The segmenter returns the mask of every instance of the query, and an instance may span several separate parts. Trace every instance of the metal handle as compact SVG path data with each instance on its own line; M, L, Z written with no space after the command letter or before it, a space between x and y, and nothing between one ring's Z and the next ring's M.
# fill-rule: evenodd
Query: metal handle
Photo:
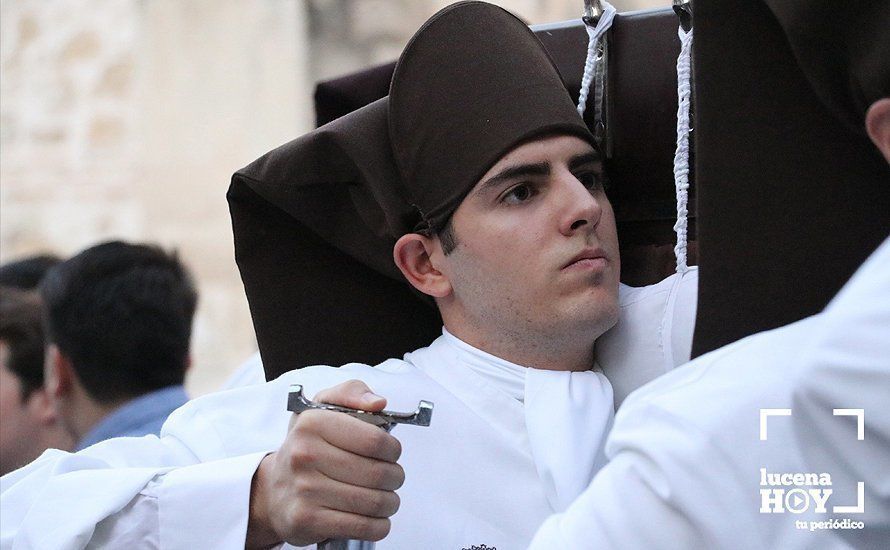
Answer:
M371 541L367 541L340 539L328 539L317 544L317 550L374 550L375 546L375 542Z
M297 414L309 410L327 410L347 414L365 422L379 427L389 432L396 424L406 424L426 427L430 425L434 403L427 401L420 401L414 413L402 413L390 411L373 412L316 402L307 399L303 394L303 385L295 384L290 386L287 405L287 410ZM317 544L317 550L373 550L375 546L374 541L366 541L346 539L328 539Z
M389 430L393 426L397 424L405 424L421 426L429 426L431 421L433 403L424 400L420 401L414 413L404 413L389 411L371 412L323 403L314 402L305 398L302 389L302 385L295 384L290 386L287 409L297 414L309 409L326 410L344 413L363 421Z

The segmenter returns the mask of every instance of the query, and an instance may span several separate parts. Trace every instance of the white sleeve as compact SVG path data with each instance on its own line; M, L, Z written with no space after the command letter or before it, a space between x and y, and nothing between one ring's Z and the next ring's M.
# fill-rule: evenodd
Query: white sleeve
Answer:
M155 477L122 509L98 523L89 545L98 548L190 549L202 547L220 549L243 549L245 544L251 481L254 473L265 453L256 454L178 468Z
M159 540L164 547L177 547L178 533L168 546L165 533L189 532L193 526L216 522L220 527L212 530L228 540L240 529L238 547L243 547L250 482L261 457L278 447L285 432L289 413L283 408L280 388L264 385L209 396L193 401L173 413L162 430L162 437L120 438L105 441L75 454L51 451L24 468L4 476L0 482L0 548L83 548L92 537L97 525L128 507L134 512L147 510L133 501L152 483L157 483L158 517ZM107 537L113 520L103 526L101 534ZM219 499L217 493L221 491L238 498ZM222 544L207 545L204 538L205 547L226 547ZM179 497L188 502L176 502Z
M286 375L273 382L211 394L192 401L171 414L158 437L118 438L105 441L74 454L51 450L31 464L0 479L0 549L25 548L81 549L98 535L96 544L105 547L131 547L126 541L145 532L157 533L139 542L150 547L153 538L161 548L244 548L251 481L261 458L278 448L285 437L291 413L285 407L290 380ZM323 367L309 368L300 373L300 381L319 388L336 384L353 372Z
M564 513L550 516L537 532L529 549L574 548L619 549L632 548L747 548L764 547L753 528L733 504L751 500L735 481L726 477L730 461L696 426L657 407L637 407L632 417L624 416L618 439L610 439L608 453L613 458L595 477L588 488Z
M849 517L864 522L864 530L844 530L835 532L858 547L881 547L890 537L890 415L887 411L890 393L890 239L887 239L856 273L826 309L824 325L802 357L806 367L797 376L794 395L795 434L807 465L814 471L831 472L834 493L833 500L855 506L863 498L864 511ZM862 496L857 493L861 482Z
M160 528L158 518L158 501L156 491L157 482L153 481L120 511L99 522L88 545L88 548L125 548L139 550L156 550L160 548Z
M0 548L81 548L89 539L97 522L125 506L155 476L164 471L164 467L124 468L112 468L107 461L85 454L70 454L52 450L25 468L2 477L0 500ZM136 449L143 447L139 439L127 441L136 442Z
M5 491L2 498L2 548L81 548L89 542L91 546L116 548L131 547L129 542L138 536L139 547L152 548L150 541L157 540L160 548L243 548L246 534L251 482L259 462L267 453L259 453L174 468L108 468L93 459L72 455L43 466Z

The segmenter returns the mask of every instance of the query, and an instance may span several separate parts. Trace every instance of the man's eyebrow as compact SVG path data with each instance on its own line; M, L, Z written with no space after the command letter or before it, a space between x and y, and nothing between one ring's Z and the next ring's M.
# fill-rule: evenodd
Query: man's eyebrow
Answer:
M602 169L602 160L599 154L595 152L589 152L572 157L567 165L571 171L587 165L596 165L597 168Z
M550 164L546 162L527 164L512 166L505 169L483 182L478 190L481 192L485 192L517 178L529 176L547 176L550 172Z

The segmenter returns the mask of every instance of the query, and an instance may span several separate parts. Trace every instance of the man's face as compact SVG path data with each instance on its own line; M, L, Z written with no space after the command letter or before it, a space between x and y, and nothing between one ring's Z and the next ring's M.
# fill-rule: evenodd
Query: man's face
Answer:
M22 387L19 378L8 368L9 348L5 341L0 341L0 474L5 474L25 464L34 458L31 449L36 432L40 429L39 424L29 410L27 401L23 399L21 393Z
M508 332L510 338L526 343L558 344L559 336L582 337L589 343L616 322L619 273L620 266L614 214L602 187L602 163L592 147L580 138L556 135L519 146L503 157L485 174L454 213L452 223L458 245L454 251L440 260L441 268L452 283L454 304L470 330Z

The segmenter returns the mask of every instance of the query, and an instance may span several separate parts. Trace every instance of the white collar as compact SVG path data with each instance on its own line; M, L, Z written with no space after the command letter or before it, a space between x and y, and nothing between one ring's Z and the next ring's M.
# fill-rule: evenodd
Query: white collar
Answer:
M545 370L523 367L469 345L443 329L443 335L425 349L434 352L421 361L421 369L451 391L463 396L464 402L494 426L517 437L517 444L527 445L544 486L547 497L554 511L562 511L587 487L593 475L605 462L603 443L611 425L614 412L612 388L608 381L598 369L578 372ZM474 376L460 375L461 367L466 367Z
M458 360L498 389L520 402L524 402L526 372L530 369L508 361L481 350L459 339L443 327L443 342L447 344L456 352Z

